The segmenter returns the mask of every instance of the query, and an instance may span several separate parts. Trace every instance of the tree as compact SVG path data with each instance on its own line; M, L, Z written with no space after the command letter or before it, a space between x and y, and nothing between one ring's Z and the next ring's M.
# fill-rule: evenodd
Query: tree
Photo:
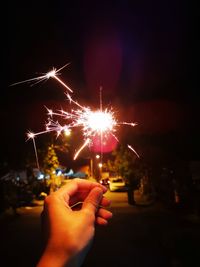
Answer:
M112 155L113 159L112 160L108 160L104 167L107 168L108 171L113 172L117 175L118 175L122 176L125 180L128 187L128 200L130 204L134 204L134 197L133 192L139 185L140 180L142 177L144 173L144 165L140 159L138 159L134 153L123 146L121 145L119 148L114 151L113 151Z
M107 170L121 176L125 178L127 183L130 184L137 183L138 179L139 181L142 176L143 172L143 167L140 159L138 159L134 153L123 146L121 145L119 148L114 151L113 151L112 155L113 159L112 160L108 160L106 164L104 166Z
M55 145L49 145L47 149L47 153L45 159L44 157L43 167L45 174L48 174L50 179L49 180L50 187L50 191L54 191L60 186L61 182L61 181L60 177L56 175L56 170L59 166L59 163L58 158L55 151L54 146Z

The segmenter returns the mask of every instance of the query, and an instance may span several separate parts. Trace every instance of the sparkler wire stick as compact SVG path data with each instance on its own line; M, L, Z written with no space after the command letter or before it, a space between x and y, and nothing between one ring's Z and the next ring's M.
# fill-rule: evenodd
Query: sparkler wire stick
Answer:
M73 208L79 205L85 203L82 201L80 201L70 206L70 208ZM106 208L101 205L98 205L98 208Z
M103 141L102 130L101 128L100 135L100 154L101 164L103 161L103 150L102 143ZM102 87L100 87L100 111L102 114L102 109L103 107L102 104L103 106L102 101Z

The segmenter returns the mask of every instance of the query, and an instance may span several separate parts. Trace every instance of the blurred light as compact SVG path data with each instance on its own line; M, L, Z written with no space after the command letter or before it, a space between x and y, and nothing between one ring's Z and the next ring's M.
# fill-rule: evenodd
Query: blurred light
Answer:
M44 174L40 173L38 177L38 180L44 179Z
M62 171L60 169L57 173L57 177L58 176L62 175Z
M102 168L103 164L101 163L98 164L99 168Z
M70 129L66 128L65 130L64 128L64 132L65 136L70 136L71 134L71 133Z

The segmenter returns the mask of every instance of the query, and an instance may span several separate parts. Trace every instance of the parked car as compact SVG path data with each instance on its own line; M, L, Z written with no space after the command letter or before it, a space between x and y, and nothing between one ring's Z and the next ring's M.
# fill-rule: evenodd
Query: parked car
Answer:
M109 184L109 190L112 191L124 191L128 188L126 188L126 184L124 179L120 177L115 177L117 178L111 178L109 179L110 183Z
M105 186L109 186L110 182L109 178L104 178L99 181L100 183L101 184Z

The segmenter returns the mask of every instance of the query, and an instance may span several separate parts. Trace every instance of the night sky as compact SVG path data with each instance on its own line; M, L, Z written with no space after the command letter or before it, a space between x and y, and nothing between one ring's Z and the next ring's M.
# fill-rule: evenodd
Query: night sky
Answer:
M24 2L16 1L7 7L7 19L4 23L7 28L6 56L7 60L6 71L1 88L1 161L14 161L26 153L27 148L26 135L27 129L36 132L43 130L46 117L45 105L52 109L69 107L64 94L65 90L53 79L33 86L27 83L14 86L9 86L16 82L35 77L50 70L54 67L59 68L70 61L70 65L61 71L61 79L74 89L73 97L82 104L98 108L100 85L103 89L103 104L114 108L120 121L129 121L138 122L138 126L133 129L125 129L119 131L120 138L129 140L139 151L143 151L145 146L158 145L165 141L171 152L189 155L190 160L199 158L199 101L198 92L199 88L198 71L198 23L197 8L192 1L121 1L54 1L47 3L43 1L30 1Z

